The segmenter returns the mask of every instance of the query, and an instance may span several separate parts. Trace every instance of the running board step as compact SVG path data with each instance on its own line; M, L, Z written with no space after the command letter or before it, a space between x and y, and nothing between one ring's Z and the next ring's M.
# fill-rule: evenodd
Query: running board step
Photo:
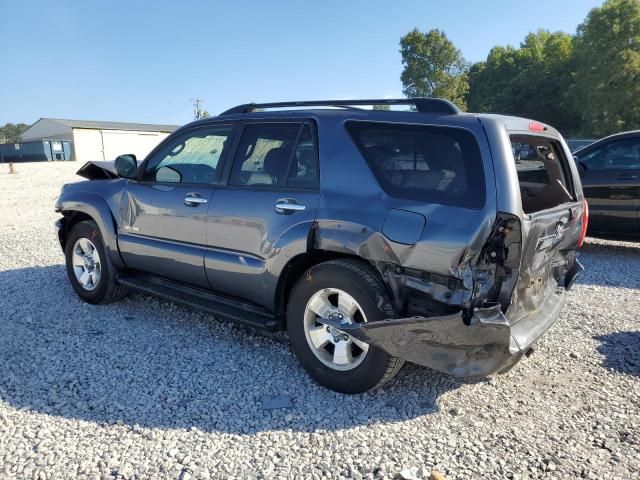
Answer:
M128 274L124 276L118 276L117 281L121 284L131 289L147 294L157 296L182 305L255 328L268 331L282 330L282 320L259 307L236 300L221 296L209 291L183 284L159 277L143 274Z

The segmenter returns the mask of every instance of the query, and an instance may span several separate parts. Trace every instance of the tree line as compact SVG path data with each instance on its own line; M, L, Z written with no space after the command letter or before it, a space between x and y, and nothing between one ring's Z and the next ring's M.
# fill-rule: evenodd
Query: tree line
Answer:
M416 29L401 38L402 74L403 92L408 96L431 96L449 99L466 111L502 113L535 119L554 126L567 136L599 137L625 130L640 129L640 0L607 0L599 7L592 9L575 34L542 30L528 34L518 48L511 46L496 46L489 53L485 61L470 64L445 33L437 29L424 33Z
M29 126L23 123L14 124L12 123L6 123L4 126L0 127L0 144L5 143L19 143L21 134L29 128Z

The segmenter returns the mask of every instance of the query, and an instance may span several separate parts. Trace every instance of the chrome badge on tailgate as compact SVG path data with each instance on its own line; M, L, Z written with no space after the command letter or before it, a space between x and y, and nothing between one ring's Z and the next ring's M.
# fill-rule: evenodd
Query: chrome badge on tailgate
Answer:
M568 223L568 218L564 217L557 222L554 232L552 234L539 238L536 245L536 251L540 251L548 249L558 244L561 240L566 229L565 225Z

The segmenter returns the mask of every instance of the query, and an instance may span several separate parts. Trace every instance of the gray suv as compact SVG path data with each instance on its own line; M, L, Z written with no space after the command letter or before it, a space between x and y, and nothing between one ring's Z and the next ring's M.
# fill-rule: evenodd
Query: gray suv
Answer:
M587 228L587 212L578 172L565 141L555 129L537 122L507 116L461 113L452 103L435 98L246 104L178 129L139 164L133 155L122 155L113 162L89 162L77 173L91 180L65 185L56 204L58 233L72 287L83 300L95 304L115 301L131 289L155 295L264 330L287 330L293 351L308 373L323 386L345 393L362 392L385 383L408 361L461 377L485 376L510 369L557 320L569 289L582 269L576 257ZM411 111L380 111L361 107L380 104L413 106Z

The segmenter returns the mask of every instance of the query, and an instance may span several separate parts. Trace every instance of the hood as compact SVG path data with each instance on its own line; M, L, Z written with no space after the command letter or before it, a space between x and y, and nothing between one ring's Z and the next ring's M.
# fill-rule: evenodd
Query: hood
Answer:
M108 161L90 161L84 164L75 174L90 180L97 180L112 179L119 178L115 168L115 161L112 160Z

